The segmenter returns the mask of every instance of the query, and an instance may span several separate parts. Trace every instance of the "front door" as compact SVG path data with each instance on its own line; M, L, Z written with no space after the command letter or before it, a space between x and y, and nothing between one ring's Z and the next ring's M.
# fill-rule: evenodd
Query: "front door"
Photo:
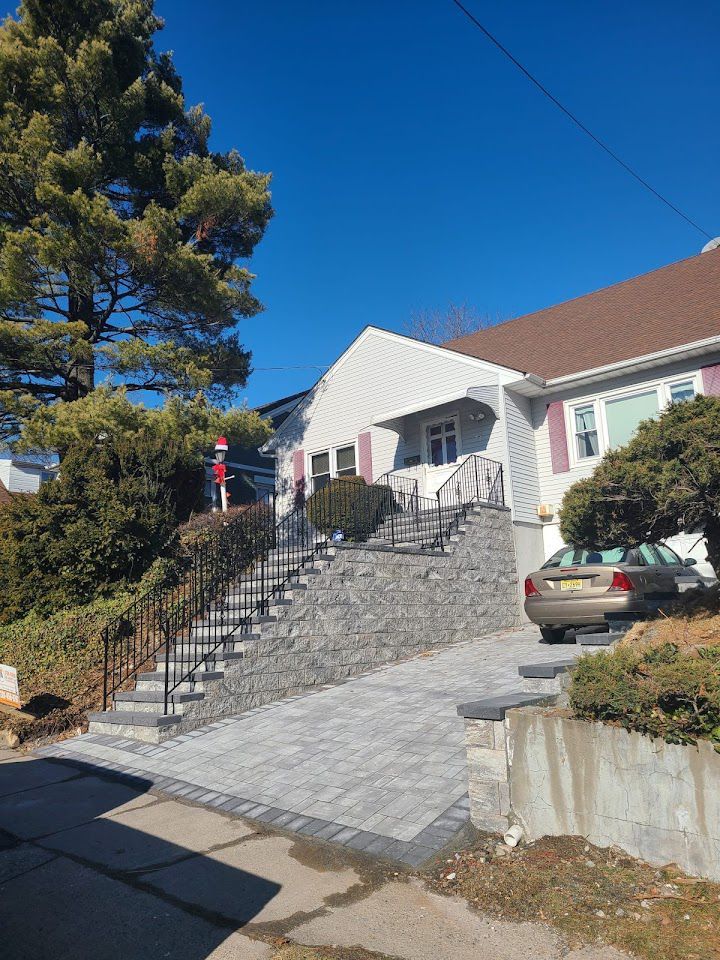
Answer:
M459 441L458 418L453 415L424 424L424 436L425 496L433 496L459 466Z

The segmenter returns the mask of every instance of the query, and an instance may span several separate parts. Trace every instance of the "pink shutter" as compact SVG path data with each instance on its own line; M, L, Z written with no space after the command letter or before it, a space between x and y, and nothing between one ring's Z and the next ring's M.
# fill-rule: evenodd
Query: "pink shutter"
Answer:
M366 432L358 435L358 474L364 477L367 484L373 483L372 441L370 432Z
M557 401L547 405L547 415L550 443L550 448L552 468L554 474L566 472L569 470L569 460L563 402Z
M293 452L293 475L294 483L297 484L304 478L305 472L305 459L304 450L300 449Z
M701 369L703 386L704 393L711 396L720 396L720 364L715 364L702 367Z

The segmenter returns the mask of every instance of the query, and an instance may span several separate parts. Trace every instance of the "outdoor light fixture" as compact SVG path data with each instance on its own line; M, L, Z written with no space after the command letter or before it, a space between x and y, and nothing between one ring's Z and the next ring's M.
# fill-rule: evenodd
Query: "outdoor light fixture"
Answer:
M227 438L220 436L215 445L215 458L218 463L224 463L226 454L228 450Z

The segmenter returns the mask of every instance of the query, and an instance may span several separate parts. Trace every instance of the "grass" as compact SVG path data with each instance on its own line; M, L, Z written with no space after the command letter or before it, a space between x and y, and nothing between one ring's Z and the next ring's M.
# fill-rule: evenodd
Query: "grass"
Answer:
M507 920L544 922L557 928L574 947L599 941L630 952L646 960L720 960L720 885L688 878L672 865L659 870L633 859L614 848L599 849L578 838L548 838L514 849L498 843L497 837L482 836L474 847L463 851L426 876L431 886L441 892L462 896L479 911Z

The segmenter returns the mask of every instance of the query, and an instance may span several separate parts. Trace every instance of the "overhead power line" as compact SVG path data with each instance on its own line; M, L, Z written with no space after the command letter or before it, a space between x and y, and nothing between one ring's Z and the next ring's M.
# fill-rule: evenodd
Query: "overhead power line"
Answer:
M467 18L476 27L529 79L534 86L569 118L573 123L639 183L663 203L695 229L708 239L712 239L712 235L705 230L657 190L631 167L597 136L574 114L549 91L459 0L451 0Z

